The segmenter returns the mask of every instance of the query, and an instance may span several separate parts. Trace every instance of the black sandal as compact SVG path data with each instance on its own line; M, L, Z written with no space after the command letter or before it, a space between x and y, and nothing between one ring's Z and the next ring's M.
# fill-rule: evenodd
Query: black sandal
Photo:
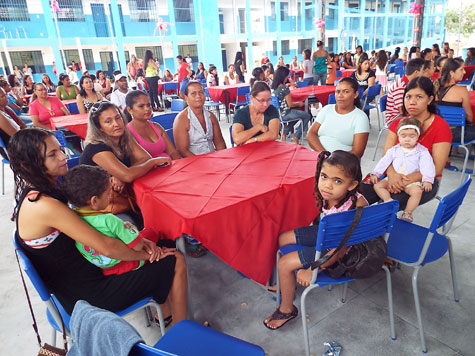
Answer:
M264 319L263 323L268 329L272 330L276 330L280 328L286 324L286 323L295 318L298 316L298 311L297 307L293 304L293 311L290 313L282 313L278 307L267 322L270 322L274 320L283 320L287 319L284 323L279 326L275 328L273 328L266 324Z
M166 328L173 322L172 315L169 316L165 318L164 319L164 328ZM155 318L155 322L157 326L160 326L159 319L157 318Z

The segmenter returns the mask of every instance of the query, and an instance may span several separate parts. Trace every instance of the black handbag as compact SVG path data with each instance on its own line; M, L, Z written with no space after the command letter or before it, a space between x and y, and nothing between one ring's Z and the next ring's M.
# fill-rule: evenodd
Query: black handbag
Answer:
M28 303L30 311L33 321L32 325L37 337L38 344L40 348L38 352L38 356L65 356L68 350L67 346L67 342L65 330L65 326L63 321L61 317L62 330L63 336L64 349L58 348L45 343L42 347L41 343L41 339L38 331L38 327L36 321L26 285L23 275L19 260L17 252L15 248L15 253L20 273L24 288Z
M325 267L325 271L328 276L335 279L343 276L349 278L361 279L370 277L376 274L382 267L387 256L387 246L384 237L380 236L373 239L354 245L349 246L342 258L330 266ZM340 243L333 253L323 256L311 265L312 271L326 262L340 251L351 236L358 225L363 213L363 208L359 207L356 211L355 216L349 229Z

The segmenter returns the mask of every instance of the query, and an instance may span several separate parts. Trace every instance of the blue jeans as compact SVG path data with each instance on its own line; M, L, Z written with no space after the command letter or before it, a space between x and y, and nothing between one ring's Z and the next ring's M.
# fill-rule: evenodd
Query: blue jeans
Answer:
M307 129L311 116L310 114L301 110L292 109L282 118L282 122L285 124L284 131L284 135L288 135L290 131L298 121L294 121L300 119L303 120L303 125L298 126L295 132L295 135L299 140L302 136L302 132ZM293 121L295 122L291 122L286 124L286 121Z
M326 85L327 73L328 72L324 72L322 73L314 73L313 76L313 85L318 85L319 80L320 81L320 85Z

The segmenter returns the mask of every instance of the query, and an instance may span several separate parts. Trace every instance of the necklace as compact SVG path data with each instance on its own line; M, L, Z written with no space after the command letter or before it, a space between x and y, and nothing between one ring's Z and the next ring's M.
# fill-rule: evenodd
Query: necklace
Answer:
M429 116L425 119L422 121L421 127L422 131L425 131L424 127L427 120L428 121L430 118L431 120L432 114L433 113L429 113Z

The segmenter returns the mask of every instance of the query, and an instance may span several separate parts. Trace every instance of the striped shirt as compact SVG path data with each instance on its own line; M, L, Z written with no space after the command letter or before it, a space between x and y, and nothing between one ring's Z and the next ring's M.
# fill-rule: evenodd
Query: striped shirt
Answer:
M388 124L394 120L400 113L399 108L403 106L403 100L405 88L409 81L407 77L404 74L403 77L396 81L390 88L388 92L386 110L385 114L386 124Z

